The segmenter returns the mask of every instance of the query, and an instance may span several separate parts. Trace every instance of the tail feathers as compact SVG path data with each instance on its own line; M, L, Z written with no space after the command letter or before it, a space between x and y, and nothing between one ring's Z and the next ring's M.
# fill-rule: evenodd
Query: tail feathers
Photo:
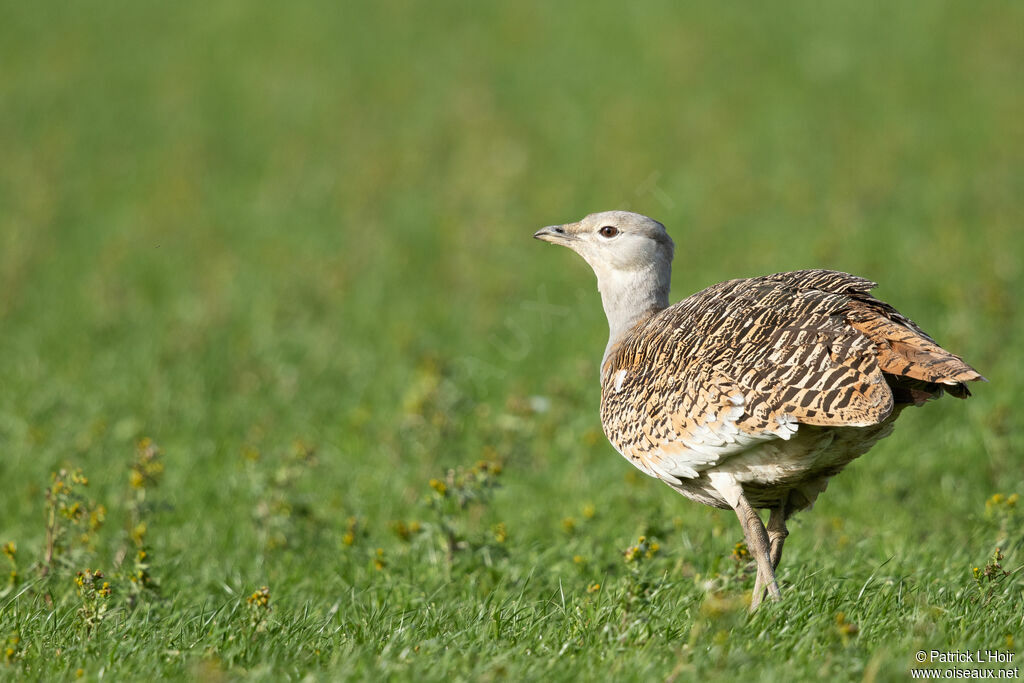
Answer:
M918 406L923 405L925 402L939 398L946 393L957 398L964 399L972 395L965 383L951 385L928 382L888 374L884 374L885 378L893 396L894 404L912 404Z
M886 374L896 402L920 404L927 400L941 396L944 391L957 398L965 398L971 395L965 382L988 381L959 357L944 349L927 336L865 307L857 311L858 315L850 323L876 343L878 367Z

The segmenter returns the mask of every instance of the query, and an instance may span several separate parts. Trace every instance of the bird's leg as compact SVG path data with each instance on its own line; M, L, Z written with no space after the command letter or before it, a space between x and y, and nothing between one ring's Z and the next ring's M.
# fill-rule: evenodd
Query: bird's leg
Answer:
M762 598L762 586L766 587L772 598L777 599L782 596L775 578L770 555L770 544L767 532L758 514L750 505L746 498L741 493L734 509L743 527L747 545L757 564L758 572L751 604L752 611L758 607Z
M786 525L785 502L781 505L771 510L769 520L766 528L770 544L770 558L773 570L777 568L781 559L784 542L789 533Z
M770 515L766 529L769 542L769 555L772 568L776 570L781 559L784 541L788 535L788 530L786 526L785 501L777 507L772 509ZM758 596L762 601L765 593L765 585L762 581L760 571L755 579L754 594Z

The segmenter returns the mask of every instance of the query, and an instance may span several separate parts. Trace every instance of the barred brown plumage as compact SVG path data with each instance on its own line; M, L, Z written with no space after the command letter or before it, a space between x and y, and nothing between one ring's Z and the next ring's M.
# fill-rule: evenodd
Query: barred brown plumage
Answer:
M594 268L611 332L601 367L601 421L610 443L637 467L699 503L736 510L758 570L751 608L756 608L765 589L775 598L780 594L774 574L787 532L785 521L792 513L811 506L833 475L892 431L893 422L906 405L919 405L946 392L963 399L970 395L966 382L985 379L959 357L947 351L895 308L869 295L876 283L850 274L827 270L807 270L722 282L669 306L668 293L674 245L661 224L640 214L618 211L590 215L576 223L543 228L534 237L573 248ZM771 510L767 529L754 509Z

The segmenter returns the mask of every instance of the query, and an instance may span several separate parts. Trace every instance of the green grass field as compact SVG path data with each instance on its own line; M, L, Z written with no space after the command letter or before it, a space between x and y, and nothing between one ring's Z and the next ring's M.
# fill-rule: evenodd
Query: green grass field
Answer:
M689 7L647 0L632 4L305 3L6 3L0 19L0 543L12 542L0 559L0 677L54 680L232 679L599 680L908 680L918 650L999 650L1024 660L1024 534L1014 492L1024 493L1024 419L1021 414L1024 260L1024 8L1011 2L709 4ZM677 244L673 301L723 279L808 267L841 269L879 281L878 293L990 378L967 403L948 399L903 414L895 434L836 478L813 510L794 519L780 574L785 600L747 615L753 568L733 557L742 532L734 516L692 503L635 470L608 445L599 428L597 367L608 334L592 274L580 258L529 239L538 227L610 208L631 208L664 221ZM642 535L647 541L631 562L623 555ZM989 563L999 547L1006 576Z

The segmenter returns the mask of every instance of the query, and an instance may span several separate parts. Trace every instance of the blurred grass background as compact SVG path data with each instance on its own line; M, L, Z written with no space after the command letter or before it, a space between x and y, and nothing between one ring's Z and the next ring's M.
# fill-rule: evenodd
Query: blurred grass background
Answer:
M647 0L625 7L615 3L172 3L7 4L0 12L0 426L0 532L33 554L41 545L41 491L51 471L67 463L86 469L96 497L117 500L137 438L148 434L163 447L168 466L156 553L167 592L195 591L194 604L226 599L223 584L243 592L268 581L298 604L319 604L360 581L333 566L346 551L337 543L349 515L362 519L374 544L392 519L412 514L430 476L487 455L505 462L504 487L493 506L520 544L524 572L562 536L559 522L590 502L599 512L588 543L614 556L650 518L682 519L683 537L665 538L666 549L703 571L740 536L732 521L681 499L657 482L636 480L599 433L597 368L607 331L591 273L582 260L529 239L535 228L601 210L629 207L665 222L677 243L674 300L720 280L805 267L843 269L881 282L877 292L991 379L966 405L949 399L904 416L895 434L847 471L794 530L786 560L809 575L828 561L838 563L813 579L826 587L842 566L861 581L890 556L892 571L960 572L992 551L971 526L991 493L1024 489L1019 395L1024 194L1024 9L1008 2L898 4L871 2L693 5ZM295 438L316 445L321 465L305 487L325 530L320 542L269 554L259 548L242 453L283 451ZM838 519L855 544L838 550ZM367 648L364 671L385 665ZM859 659L880 645L867 639ZM932 549L925 561L909 545Z

